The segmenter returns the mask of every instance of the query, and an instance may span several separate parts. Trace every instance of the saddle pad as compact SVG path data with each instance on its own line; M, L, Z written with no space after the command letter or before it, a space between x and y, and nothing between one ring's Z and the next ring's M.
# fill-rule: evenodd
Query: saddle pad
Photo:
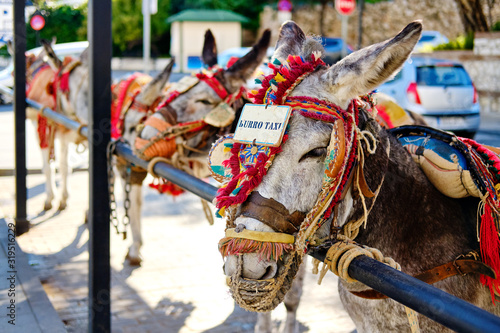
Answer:
M480 197L482 190L479 179L483 178L478 173L479 168L475 164L470 155L471 153L467 147L455 136L445 132L422 126L403 126L389 131L395 135L403 146L411 155L413 159L421 168L429 180L440 192L449 197L456 198L461 198L469 196Z

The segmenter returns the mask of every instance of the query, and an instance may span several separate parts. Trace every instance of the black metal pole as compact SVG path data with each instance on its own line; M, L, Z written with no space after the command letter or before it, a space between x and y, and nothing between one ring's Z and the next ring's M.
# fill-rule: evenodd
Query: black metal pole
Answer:
M217 192L217 188L199 179L169 165L165 163L157 163L154 167L153 171L160 176L167 179L190 192L210 202L212 202L215 197ZM148 166L148 162L136 156L128 145L124 143L118 142L116 145L116 154L123 157L134 165L147 170Z
M15 218L16 226L16 233L19 235L28 231L31 223L27 220L27 196L26 177L27 173L26 162L26 133L25 114L26 104L25 100L26 96L26 73L26 62L25 58L26 44L25 5L25 1L14 1L13 9L14 17L14 82L15 80L14 95L15 139L15 170L16 204Z
M366 256L359 256L352 261L348 269L349 276L380 292L402 304L457 332L487 332L496 333L500 332L500 318L463 300L449 294L443 291ZM307 253L319 260L324 261L326 251L316 251L312 249Z
M110 138L111 77L111 0L89 0L88 5L88 35L90 47L89 76L89 142L89 278L89 332L111 332L110 293L110 227L109 218L110 214L107 171L107 159L106 148Z

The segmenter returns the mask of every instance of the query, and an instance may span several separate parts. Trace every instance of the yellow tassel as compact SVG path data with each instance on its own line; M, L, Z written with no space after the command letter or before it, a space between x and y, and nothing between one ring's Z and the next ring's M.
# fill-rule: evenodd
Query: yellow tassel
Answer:
M282 82L286 81L286 80L279 72L274 78L276 82Z
M223 150L223 153L227 153L231 151L231 148L227 147L226 146Z

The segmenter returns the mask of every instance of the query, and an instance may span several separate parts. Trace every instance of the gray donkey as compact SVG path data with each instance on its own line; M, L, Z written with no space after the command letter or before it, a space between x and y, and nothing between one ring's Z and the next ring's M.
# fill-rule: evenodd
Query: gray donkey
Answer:
M476 232L478 198L453 199L444 195L434 187L398 140L379 125L371 114L362 107L366 103L355 99L370 92L397 72L409 56L422 31L421 22L412 22L392 39L358 50L331 67L324 66L318 59L324 49L317 41L305 37L303 32L294 22L286 22L282 27L273 58L283 65L275 79L263 84L264 94L254 96L259 103L290 105L293 111L280 147L258 155L255 164L244 164L245 145L236 141L231 142L233 158L226 165L232 173L216 199L217 207L225 210L228 221L227 237L219 244L226 257L224 267L233 296L242 307L255 311L268 311L279 304L290 287L308 245L320 244L328 239L349 245L359 244L380 250L383 255L394 259L406 274L416 275L457 259L479 248ZM342 302L360 332L410 332L410 326L404 307L391 299L383 298L369 299L373 292L368 286L345 277L339 279L339 290ZM492 303L492 294L480 281L478 271L464 275L458 274L435 283L436 287L500 316L500 308ZM420 328L426 332L444 332L448 329L422 315L417 315ZM266 247L266 253L244 248L248 244L276 242L273 238L279 237L280 246L273 245L274 253ZM288 79L295 81L285 85Z

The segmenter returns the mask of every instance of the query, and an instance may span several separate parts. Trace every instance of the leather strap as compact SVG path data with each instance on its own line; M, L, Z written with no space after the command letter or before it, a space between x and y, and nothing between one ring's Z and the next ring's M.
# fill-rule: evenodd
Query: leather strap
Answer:
M428 270L415 276L414 277L426 283L431 284L438 282L452 276L459 275L464 275L472 273L477 273L485 275L495 279L496 275L494 271L489 266L478 260L464 259L458 259L447 263ZM382 299L387 298L387 296L373 289L369 289L361 292L355 292L351 291L351 293L359 297L370 299Z
M277 232L292 234L298 231L300 226L306 215L307 214L297 211L291 214L289 212L282 204L273 199L269 199L262 197L256 190L249 195L247 200L242 204L237 216L242 216L256 219L267 225Z
M164 118L167 123L169 123L173 125L177 124L177 115L175 111L171 106L167 104L156 110L156 112L159 112Z

